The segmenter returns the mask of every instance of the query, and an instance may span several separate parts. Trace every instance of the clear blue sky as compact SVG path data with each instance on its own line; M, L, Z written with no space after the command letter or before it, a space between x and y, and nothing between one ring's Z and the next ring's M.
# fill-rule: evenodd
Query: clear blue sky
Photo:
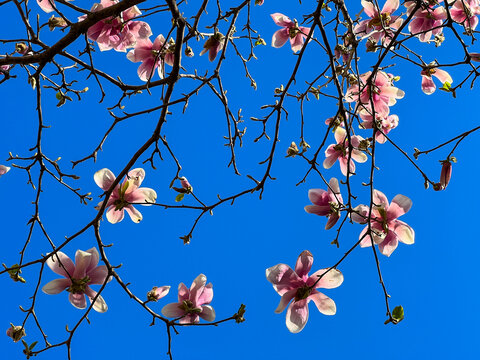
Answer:
M340 288L325 291L337 304L336 316L324 316L310 303L310 319L301 334L290 334L285 326L285 313L274 314L280 298L265 277L265 269L282 262L293 267L300 252L308 248L314 255L313 271L331 266L356 242L363 225L346 224L340 236L340 248L330 245L336 230L324 231L326 219L307 214L302 208L309 203L308 188L325 188L321 179L313 173L303 185L296 186L308 169L306 161L283 157L291 141L299 142L300 114L296 100L288 99L289 120L281 123L279 150L271 173L277 180L268 182L261 202L256 194L238 199L233 206L223 205L201 219L187 247L178 237L187 234L198 212L139 207L145 219L138 225L127 219L115 226L104 220L101 225L103 242L114 245L106 250L112 265L124 264L117 272L140 298L153 286L172 285L171 293L151 308L159 312L164 304L176 301L176 288L181 281L188 285L202 272L213 283L214 295L212 304L219 320L233 315L241 303L247 304L244 324L229 322L216 327L179 328L180 334L172 336L174 359L285 359L316 356L328 359L366 358L375 359L478 359L478 255L479 251L476 203L478 198L477 135L472 135L456 150L451 183L443 193L424 189L422 177L406 159L388 143L378 146L376 185L390 200L398 193L412 198L413 208L401 218L416 231L415 245L400 245L390 258L380 255L381 269L393 306L404 305L406 319L398 325L386 325L384 298L371 249L357 249L339 267L346 279ZM208 204L252 185L246 175L262 176L264 167L258 163L266 158L270 141L252 142L261 133L261 126L249 120L249 116L262 117L261 105L274 103L273 89L288 80L296 59L287 45L280 49L269 47L271 36L278 28L268 15L277 11L297 20L315 8L306 2L302 7L287 1L267 2L251 11L254 25L268 44L255 50L258 59L248 64L259 88L254 92L243 73L243 66L229 46L222 74L232 110L242 109L247 129L243 146L237 153L240 178L227 166L230 154L221 137L227 134L224 112L216 98L206 89L190 101L186 114L181 115L181 106L173 107L164 132L183 166L182 175L188 178L200 199ZM478 125L475 109L479 95L466 84L454 100L450 94L438 91L429 97L421 92L419 69L394 58L385 63L399 65L389 70L402 78L396 85L407 93L390 111L400 117L399 127L391 132L392 139L412 156L413 147L425 150ZM89 313L91 324L83 323L73 340L72 358L166 359L167 337L163 323L150 327L151 318L113 280L102 293L110 309L105 314ZM96 163L89 161L74 169L81 179L70 183L95 197L88 206L82 205L73 194L46 176L40 203L42 221L57 245L96 216L95 206L102 192L93 181L94 172L106 166L117 174L152 132L159 115L149 115L121 123L108 139ZM107 86L110 98L98 105L99 91L93 80L84 81L86 74L71 75L83 81L77 88L90 87L80 103L76 99L57 109L54 91L45 89L43 93L45 123L52 127L44 131L43 150L67 171L71 161L90 154L112 121L105 107L114 105L119 93ZM35 94L28 85L23 72L18 67L11 72L18 77L0 85L0 97L4 100L1 121L0 163L4 165L9 151L25 157L36 140ZM3 205L1 263L14 264L28 234L27 222L33 213L34 192L24 171L14 169L0 179L0 200ZM65 325L73 326L84 313L70 306L65 292L54 296L41 293L37 296L36 313L51 343L66 339ZM24 320L18 305L28 308L36 283L39 266L23 271L28 284L14 283L6 276L0 277L1 296L0 330ZM323 99L305 104L306 140L315 150L326 132L325 119L335 114L335 101ZM175 192L167 187L175 173L175 165L163 149L165 161L157 163L156 172L145 163L146 176L143 186L156 189L159 202L174 204ZM121 52L94 53L95 64L130 83L141 83L136 74L137 65L128 61ZM449 31L441 48L410 40L411 47L423 53L425 61L453 62L464 58ZM327 62L313 45L298 76L296 89L302 90ZM451 151L449 147L417 160L426 173L434 179L440 177L440 162ZM368 181L369 165L358 165L353 187L359 203L367 203L370 191L360 183ZM184 62L190 73L196 66L201 74L214 68L205 57L199 58L202 43L190 42L196 56ZM37 228L25 258L30 261L49 251L50 246ZM0 335L1 359L22 359L21 344ZM72 258L77 249L86 250L97 244L91 229L67 246L64 251ZM127 102L126 112L159 103L159 88L150 96L145 92ZM19 37L18 19L6 15L1 37ZM149 21L155 36L168 30L168 18L160 14ZM39 355L37 359L66 359L65 346ZM362 45L360 72L368 71L377 54L364 54ZM31 320L26 329L28 343L42 338ZM325 178L343 178L337 165L323 172ZM465 73L465 67L450 72L456 84ZM47 268L40 285L58 277ZM188 82L178 87L175 96L192 87ZM3 12L14 12L11 4L2 7ZM0 44L0 54L12 50ZM33 11L39 11L34 2L29 2ZM190 196L183 202L194 205ZM84 0L78 5L90 8ZM41 12L42 22L49 18ZM327 144L335 142L332 134Z

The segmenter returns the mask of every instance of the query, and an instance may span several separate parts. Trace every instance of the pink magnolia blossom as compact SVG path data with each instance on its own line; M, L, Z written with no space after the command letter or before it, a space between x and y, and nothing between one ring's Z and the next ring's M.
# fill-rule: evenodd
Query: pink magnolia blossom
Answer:
M373 195L373 203L370 222L371 234L374 243L378 245L380 252L389 257L397 247L399 241L409 245L414 243L414 230L408 225L402 221L398 220L398 218L409 211L412 205L412 201L407 197L400 194L396 195L390 204L384 194L378 190L374 190ZM363 224L368 221L369 207L365 205L359 205L354 209L355 211L351 216L353 221ZM366 235L368 231L368 226L366 226L361 233L359 238L363 239L360 243L360 247L368 247L372 245L370 235Z
M398 126L399 119L397 115L380 116L376 115L376 124L377 128L382 131L377 131L375 135L375 140L379 143L383 144L388 140L384 135L388 134L390 131ZM373 117L369 112L365 111L360 111L360 118L364 121L360 125L361 128L366 129L373 129L374 126Z
M280 13L271 14L271 16L276 25L283 27L274 33L272 39L272 46L276 48L281 48L289 39L291 45L292 51L296 53L296 52L300 51L306 38L306 35L310 32L310 28L299 26L296 20L292 21L286 16Z
M3 165L0 165L0 176L1 176L5 174L9 171L10 171L11 168Z
M272 283L274 289L282 297L275 313L282 313L288 304L286 319L286 325L290 332L297 333L301 331L307 323L309 314L308 303L313 300L319 311L326 315L334 315L336 312L336 306L334 301L316 289L321 288L330 289L335 288L341 285L343 281L343 275L339 270L333 269L322 269L317 271L310 276L308 274L313 263L313 256L307 249L299 255L294 271L287 264L278 264L265 270L268 281Z
M435 8L433 4L426 7L420 7L420 9L416 10L412 19L409 24L409 29L410 33L417 36L421 42L427 42L431 39L432 35L434 36L442 32L441 26L443 22L447 17L446 9L442 6ZM407 8L407 15L410 15L416 6L416 1L408 1L404 3Z
M144 81L148 81L153 75L154 71L158 68L158 74L160 78L164 79L164 63L173 66L174 58L174 54L168 43L167 45L163 36L159 34L153 43L148 39L139 39L136 44L134 49L127 54L128 59L133 62L142 62L137 71L139 78Z
M132 220L137 223L141 221L143 217L141 213L133 207L132 203L140 203L145 206L155 203L157 196L156 192L152 189L148 188L139 188L145 176L145 170L138 168L130 171L124 180L121 185L117 184L107 201L106 208L106 214L107 220L111 223L117 223L123 220L124 216L124 210L127 212ZM95 173L94 178L96 184L105 191L109 189L116 178L114 174L108 169L104 168ZM97 210L103 205L103 200L96 207Z
M404 92L393 85L394 76L379 70L375 75L371 85L366 85L372 73L370 71L361 75L359 81L349 87L345 96L345 102L356 102L358 107L362 109L371 109L372 102L376 114L377 113L381 116L387 116L390 110L389 107L395 104L397 99L402 99L404 96Z
M371 19L362 21L354 27L354 32L356 35L365 36L371 34L371 38L377 43L381 41L385 38L386 42L388 46L389 39L393 37L393 30L397 30L401 25L403 21L399 16L390 16L399 8L399 0L387 0L380 12L380 14L376 6L373 2L366 0L361 1L365 14Z
M199 323L199 317L207 321L215 321L215 310L209 305L213 298L213 289L211 283L206 284L207 279L205 275L200 274L193 282L189 290L183 283L179 283L178 292L178 302L165 305L161 311L164 316L172 318L179 318L180 323L184 324Z
M350 173L355 173L355 164L353 160L360 163L363 163L367 161L367 155L358 149L362 140L364 140L361 136L355 135L351 135L351 143L354 148L351 152L351 157L350 157L349 142L346 138L347 137L346 130L338 126L334 134L337 143L329 145L325 152L326 158L323 163L324 168L328 169L332 167L335 162L339 160L341 171L344 176L346 176L349 159L350 158L350 166L349 169Z
M343 200L340 191L338 180L335 178L331 178L329 182L329 186L327 191L320 189L309 189L308 196L313 205L308 205L304 208L307 213L314 214L321 216L327 216L328 218L325 228L327 230L333 227L340 217L340 206L343 205Z
M97 42L101 51L113 49L117 51L126 52L127 48L133 47L138 40L145 39L152 35L150 27L146 22L140 21L133 21L131 20L142 13L136 5L122 12L121 16L114 18L110 17L100 21L90 27L86 33L89 39ZM102 0L101 3L97 3L93 5L91 12L95 12L111 6L119 2L115 0ZM86 19L86 15L79 17L79 21Z
M224 36L223 34L219 32L215 32L214 36L210 36L204 44L203 46L203 50L200 52L200 56L204 55L208 50L209 55L208 56L210 62L213 62L218 54L223 48L224 44Z
M450 9L450 14L453 20L458 23L462 24L467 30L475 30L476 26L477 26L479 21L477 16L474 15L480 15L480 5L478 0L454 0L453 6Z
M81 309L85 309L87 305L85 295L89 298L91 303L97 294L89 285L102 285L107 281L108 271L106 265L97 266L99 261L99 254L95 247L85 251L77 250L75 257L75 265L67 255L60 251L49 255L46 262L52 271L59 275L63 276L64 278L53 280L43 286L42 291L47 294L57 294L66 289L69 293L69 301L75 307ZM102 296L99 295L93 304L93 309L98 312L104 313L108 308Z
M435 84L433 81L432 76L433 76L440 80L442 84L447 83L452 84L453 80L449 74L449 73L443 70L433 66L429 65L428 67L421 71L422 81L422 90L425 94L429 95L435 92L436 88Z

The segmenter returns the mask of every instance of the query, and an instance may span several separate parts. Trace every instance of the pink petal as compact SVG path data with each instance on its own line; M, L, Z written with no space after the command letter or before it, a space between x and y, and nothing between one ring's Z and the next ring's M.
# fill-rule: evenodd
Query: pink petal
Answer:
M449 84L453 83L453 80L449 74L445 71L441 69L437 68L436 67L434 74L433 72L433 76L437 77L441 82L443 84L446 82L451 83Z
M315 291L307 298L313 300L319 311L320 312L325 315L335 315L336 311L336 307L335 303L332 299L320 292Z
M389 221L395 219L396 219L409 211L412 205L412 203L411 199L403 195L399 194L395 196L387 210L387 218Z
M434 93L436 89L436 86L433 81L431 77L425 76L422 75L422 82L421 84L422 90L425 94L430 95Z
M106 212L106 217L109 222L113 224L117 223L122 221L124 217L124 209L116 210L116 209L115 205L109 206Z
M90 264L92 260L92 254L81 250L77 250L75 256L75 271L72 277L76 279L81 279L85 277L86 275L86 269L89 268Z
M333 150L333 153L329 154L325 159L323 163L323 167L326 169L330 169L334 164L337 160L341 154L341 153L333 149L334 145L330 145L327 149L326 152L330 150L330 149Z
M96 311L100 313L105 313L108 309L108 307L106 303L101 295L99 295L96 299L94 303L92 308ZM85 290L85 294L86 294L90 302L92 303L97 293L88 286L87 286Z
M209 304L213 299L213 286L211 282L204 287L203 291L198 298L197 302L197 306L200 306L205 304Z
M369 17L372 18L376 17L378 13L378 11L374 3L371 2L367 0L362 0L361 3L364 9L365 14Z
M86 251L86 252L91 254L92 255L90 264L86 270L87 274L90 270L93 270L97 265L99 261L99 254L96 248L94 247L91 248Z
M373 200L374 206L377 206L382 207L387 210L389 207L389 203L387 198L381 191L375 190L373 192Z
M0 165L0 176L1 176L5 174L9 171L10 171L11 168L3 165Z
M329 200L325 198L325 195L326 191L322 189L310 189L308 193L308 197L312 204L319 205L327 205Z
M158 300L164 297L168 294L170 290L170 286L162 286L156 288L154 293L157 300Z
M356 211L351 213L351 219L355 222L361 224L365 224L367 221L368 216L369 212L369 207L365 205L359 205L352 210Z
M52 4L54 4L54 1L52 0L37 0L37 3L42 10L47 13L54 11Z
M296 263L295 270L296 274L301 278L302 278L307 275L310 270L313 263L313 256L308 250L304 250L299 256Z
M328 230L332 228L336 223L339 220L340 216L337 212L332 212L328 218L328 220L325 226L325 230Z
M199 274L195 279L192 284L190 288L190 299L194 304L195 306L199 305L198 300L200 296L203 292L206 284L207 279L205 275L203 274ZM213 297L213 292L212 295Z
M105 168L98 171L94 174L94 180L97 185L105 191L109 190L109 189L115 180L116 178L114 174L109 170L109 169Z
M129 194L133 192L138 188L139 188L143 181L145 177L145 173L144 169L140 168L136 168L128 172L127 178L126 181L129 181L129 186L126 191L127 192L124 193Z
M289 331L293 333L297 333L301 331L307 323L309 314L307 299L302 300L293 302L288 308L286 318L286 325Z
M413 228L412 228L408 225L400 220L396 220L395 222L395 226L394 230L397 235L399 241L409 245L414 243L415 234Z
M181 303L185 300L189 300L190 294L190 292L186 285L182 283L180 283L178 287L178 302Z
M304 209L307 213L314 214L321 216L326 216L330 214L331 213L331 209L330 205L319 206L317 205L308 205L304 207Z
M79 294L69 293L69 300L71 304L75 307L79 309L85 309L87 305L85 296L83 293Z
M287 291L301 286L302 282L298 275L286 264L278 264L274 266L266 269L266 276L268 281L271 282L274 288L278 294L282 295L287 292Z
M61 292L67 288L71 285L71 280L69 279L56 279L49 282L42 287L42 291L47 294L54 295L52 294L57 294Z
M342 284L344 279L343 274L339 270L335 269L321 269L312 274L308 280L307 285L311 286L318 280L319 276L323 275L319 282L315 286L315 288L323 288L330 289L338 287Z
M101 265L92 270L91 270L86 274L89 276L90 280L89 284L94 284L103 285L108 275L108 270L106 266L105 265ZM110 281L111 279L107 280Z
M297 290L298 289L292 289L283 294L281 298L280 302L275 311L275 313L280 313L284 311L284 310L292 299L296 296Z
M126 205L124 209L128 214L133 222L137 223L141 222L141 221L143 218L142 214L132 205Z
M270 15L276 25L283 27L291 27L295 25L290 19L290 18L280 13L275 13Z
M166 305L162 308L161 313L166 317L173 318L177 318L181 316L186 315L185 314L184 310L180 308L181 304L177 303L171 303Z
M206 305L201 307L202 311L199 315L201 318L207 321L211 322L215 320L216 315L214 310L210 305Z
M290 42L292 51L295 53L301 50L303 46L304 40L304 35L303 35L300 33L298 33L294 38L290 38Z
M134 203L141 203L141 204L146 206L155 203L157 196L156 192L152 189L148 188L138 188L131 193L127 195L126 195L125 199L129 202Z
M399 5L399 0L387 0L387 1L384 5L381 12L382 14L386 13L391 14L398 9Z
M390 231L386 237L382 242L378 244L378 247L381 253L389 257L398 246L398 239L396 235L393 231Z
M271 46L275 48L279 48L283 46L289 39L289 32L287 28L283 28L283 29L278 30L273 34Z
M55 254L50 254L46 262L50 269L59 275L69 278L74 274L75 270L75 266L71 259L67 255L60 251Z

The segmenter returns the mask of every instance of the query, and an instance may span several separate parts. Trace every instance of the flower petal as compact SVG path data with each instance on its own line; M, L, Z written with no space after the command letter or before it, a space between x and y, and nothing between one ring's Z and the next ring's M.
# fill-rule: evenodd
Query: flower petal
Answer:
M54 295L52 294L57 294L61 292L67 288L71 285L71 283L70 279L56 279L49 282L42 287L42 291L47 294Z
M299 256L296 263L295 269L295 273L301 278L302 278L307 275L310 270L313 263L313 255L308 250L304 250Z
M280 302L275 311L275 313L279 313L283 312L289 303L295 296L297 292L297 289L292 289L283 294L281 298Z
M177 318L181 316L186 315L185 314L184 310L180 308L181 304L177 303L171 303L166 305L162 308L161 313L166 317L173 318Z
M414 229L402 221L396 219L395 224L395 228L394 230L398 237L398 240L404 243L409 245L414 243L415 235Z
M79 250L77 250L75 256L75 270L73 276L73 278L77 279L81 279L85 277L86 275L86 269L89 268L92 258L92 254L85 251Z
M310 294L309 299L313 300L319 311L320 312L325 315L335 315L336 311L336 305L334 301L332 299L320 292L315 292L315 293Z
M115 180L116 178L114 174L109 170L109 169L105 168L98 171L94 174L94 180L97 185L105 191L107 191L111 186Z
M266 269L266 276L268 281L271 282L274 288L278 294L282 295L291 289L299 287L299 284L301 284L301 280L298 276L288 265L284 264L278 264L274 266Z
M106 217L109 222L113 224L120 222L124 219L124 209L116 210L116 206L114 205L113 205L109 207L108 208L106 212Z
M196 306L200 306L205 304L209 304L212 301L213 297L213 286L211 282L204 287L203 292L199 295Z
M50 254L46 262L50 269L59 275L69 278L74 274L75 270L75 266L71 259L67 255L60 251L58 251L54 254Z
M128 214L133 222L137 223L141 222L141 221L143 218L142 214L132 205L128 205L124 208Z
M202 311L203 312L199 313L199 316L203 319L210 322L214 321L216 316L214 309L209 305L205 305L201 307Z
M108 307L106 303L101 295L98 295L98 296L94 302L93 301L93 300L97 294L97 293L88 286L87 286L85 290L85 293L88 297L90 302L93 302L93 306L92 308L96 311L100 313L105 313L108 309Z
M199 274L195 279L192 284L190 288L190 300L195 304L193 305L198 306L198 300L199 298L202 294L204 290L206 283L207 279L205 275L203 274ZM212 297L213 295L213 290L212 292Z
M342 273L336 269L320 269L310 276L307 282L307 285L311 286L317 281L320 276L322 276L320 280L315 286L315 288L323 288L330 289L335 288L339 286L343 283L344 278Z
M403 195L399 194L395 196L387 210L387 219L390 220L396 219L409 211L412 205L412 203L411 199Z
M105 283L105 279L107 278L108 274L108 270L106 266L105 265L101 265L87 272L88 277L89 276L90 280L89 284L93 284L102 285ZM107 282L108 282L112 279L110 278L109 278Z
M302 331L308 320L309 314L307 299L304 299L299 301L293 302L288 308L286 318L286 325L289 331L293 333L297 333Z
M79 294L73 293L69 293L69 300L71 304L75 307L79 309L85 309L87 305L85 296L83 293Z
M275 48L279 48L283 46L289 39L289 33L287 27L283 29L278 30L273 34L272 38L272 41L271 46Z

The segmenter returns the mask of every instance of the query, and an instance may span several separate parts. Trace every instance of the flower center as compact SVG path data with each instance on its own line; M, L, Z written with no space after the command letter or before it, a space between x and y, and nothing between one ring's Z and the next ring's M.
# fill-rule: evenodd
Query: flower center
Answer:
M311 294L312 290L313 289L306 285L305 286L298 288L295 297L295 301L299 301L305 299Z
M83 294L85 291L87 285L90 281L91 280L88 276L84 276L86 277L79 279L71 278L72 282L71 286L66 290L74 294Z
M197 314L201 312L202 310L199 308L194 306L193 302L190 300L184 300L180 306L179 304L179 308L183 310L185 313L192 314Z

